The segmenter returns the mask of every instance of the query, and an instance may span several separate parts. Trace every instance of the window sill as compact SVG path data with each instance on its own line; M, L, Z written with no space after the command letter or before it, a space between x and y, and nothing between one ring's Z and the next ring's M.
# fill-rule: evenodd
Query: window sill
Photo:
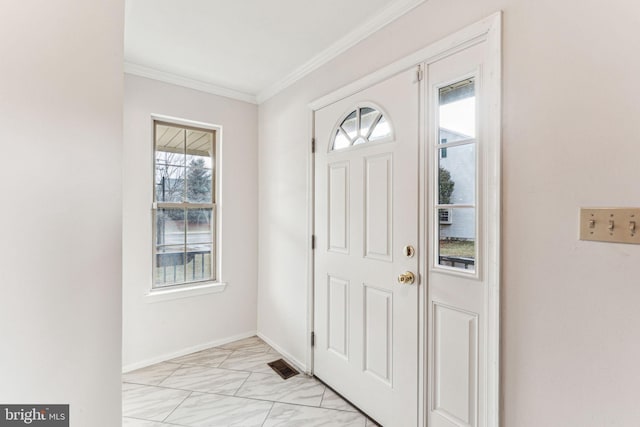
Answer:
M226 289L227 283L221 282L212 282L201 285L189 286L185 286L172 289L158 289L149 291L145 296L146 302L149 303L154 303L185 298L208 294L223 292Z

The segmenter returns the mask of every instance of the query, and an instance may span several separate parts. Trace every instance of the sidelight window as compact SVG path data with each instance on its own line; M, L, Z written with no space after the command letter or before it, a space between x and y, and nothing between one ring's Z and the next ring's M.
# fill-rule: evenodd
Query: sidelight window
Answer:
M436 144L438 168L436 212L438 228L437 265L470 271L475 271L477 253L476 212L477 163L476 110L476 87L474 78L468 78L440 88L438 94L437 123L438 123Z

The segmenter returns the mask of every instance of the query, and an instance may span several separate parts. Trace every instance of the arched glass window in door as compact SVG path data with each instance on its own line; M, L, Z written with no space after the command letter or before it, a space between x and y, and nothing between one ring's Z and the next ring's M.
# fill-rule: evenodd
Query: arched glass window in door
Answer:
M390 139L392 134L391 127L386 117L377 108L367 106L365 107L359 107L350 112L340 123L333 134L333 139L331 147L331 151L340 150L354 146L371 142L382 142Z

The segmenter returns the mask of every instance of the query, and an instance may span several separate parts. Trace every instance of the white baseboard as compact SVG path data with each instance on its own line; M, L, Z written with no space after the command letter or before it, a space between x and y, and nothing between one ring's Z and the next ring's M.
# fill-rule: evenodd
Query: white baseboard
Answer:
M125 373L152 365L158 363L206 349L226 344L235 341L256 335L256 331L251 331L221 339L197 345L182 349L181 350L165 354L138 362L132 363L122 367L122 372Z
M295 358L272 340L261 332L257 332L257 336L268 344L290 362L297 368L302 372L310 376L310 372L307 369L306 364L302 362Z

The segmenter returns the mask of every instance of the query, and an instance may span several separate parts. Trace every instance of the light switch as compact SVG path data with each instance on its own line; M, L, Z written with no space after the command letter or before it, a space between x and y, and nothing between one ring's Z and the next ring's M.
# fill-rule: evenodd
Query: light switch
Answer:
M640 219L640 208L581 208L580 215L580 239L584 240L623 243L640 244L640 233L637 228L637 224Z

